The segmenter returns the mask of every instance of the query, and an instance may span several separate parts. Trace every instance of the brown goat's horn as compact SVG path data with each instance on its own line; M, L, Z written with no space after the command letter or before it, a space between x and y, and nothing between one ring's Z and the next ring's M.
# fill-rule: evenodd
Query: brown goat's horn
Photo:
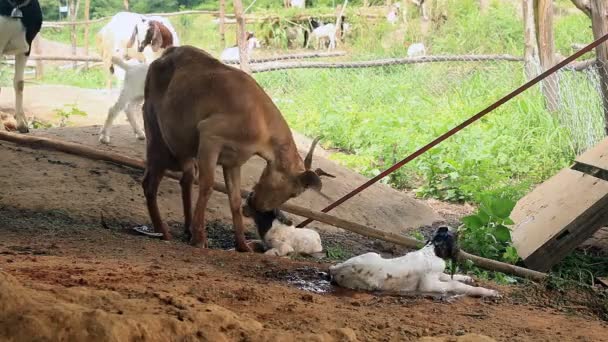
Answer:
M304 165L306 170L310 170L312 163L312 161L314 150L317 144L321 137L316 137L312 142L310 149L304 161Z
M315 168L315 172L319 177L324 176L332 178L336 178L336 176L328 173L323 170L319 168L317 168L316 170Z

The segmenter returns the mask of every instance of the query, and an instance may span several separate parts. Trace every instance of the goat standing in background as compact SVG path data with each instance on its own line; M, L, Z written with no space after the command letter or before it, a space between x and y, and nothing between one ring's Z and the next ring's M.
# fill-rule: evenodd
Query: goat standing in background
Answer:
M32 42L42 27L43 16L38 0L7 0L5 1L0 1L0 57L3 55L15 55L15 70L13 83L15 94L15 116L18 131L26 134L29 130L23 107L24 77L24 72L28 56L30 55ZM0 123L0 128L4 129L4 125Z
M316 43L316 49L321 49L321 41L329 40L328 52L329 51L336 48L336 27L334 23L330 23L318 27L314 29L311 33L311 39L315 39Z
M256 211L268 211L278 207L289 199L298 196L308 188L321 192L322 182L319 175L325 173L321 170L311 171L313 144L305 161L299 155L291 131L279 110L269 97L250 75L236 68L224 64L204 51L191 46L171 47L162 56L150 65L145 85L144 120L146 135L146 168L142 184L149 212L155 231L163 234L164 239L171 239L168 228L162 220L157 203L157 193L160 182L166 170L182 171L181 186L185 220L185 233L191 237L190 242L193 246L208 247L205 224L205 210L213 189L216 164L222 166L234 225L237 251L252 251L244 238L244 228L241 210L241 166L253 156L258 155L266 160L267 164L253 190L253 195L247 206ZM191 210L191 195L195 159L198 163L198 181L199 195L193 216Z
M473 296L492 297L500 296L497 291L480 287L476 287L464 284L473 280L469 277L464 275L453 275L458 256L457 237L445 226L439 228L433 238L421 249L398 258L390 259L385 259L376 253L367 253L350 259L342 263L330 267L329 271L332 281L343 287L359 290L396 292L448 293L461 294ZM452 276L444 273L446 265L444 259L452 259Z

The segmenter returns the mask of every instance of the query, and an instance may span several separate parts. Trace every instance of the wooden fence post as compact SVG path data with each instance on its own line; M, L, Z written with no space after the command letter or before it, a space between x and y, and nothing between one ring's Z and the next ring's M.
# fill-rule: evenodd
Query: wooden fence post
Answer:
M248 42L247 42L245 26L245 19L243 13L243 8L241 0L233 0L236 21L237 23L237 42L239 50L239 58L241 70L242 70L250 74L251 70L248 60L249 58L247 48Z
M527 80L531 80L539 74L539 69L540 63L538 55L538 46L536 36L533 0L522 0L522 6L524 26L524 55L525 71Z
M224 49L226 45L225 38L225 0L220 0L219 3L219 25L220 41L220 45L222 49Z
M127 0L123 0L124 9L127 11L129 11L129 1Z
M596 47L596 51L601 92L605 121L605 132L608 136L608 56L608 44L605 42ZM596 39L605 35L608 34L608 5L605 0L591 0L591 8L592 26L594 38Z
M71 33L71 47L72 55L75 56L77 55L77 31L76 33L77 26L74 24L72 24L70 29ZM70 0L69 5L70 19L73 23L76 19L77 15L77 5L80 0ZM77 61L73 61L73 69L76 69L77 65Z
M85 0L85 3L84 18L86 22L85 26L84 35L84 55L87 56L89 55L89 43L90 23L88 22L90 19L90 0ZM89 61L85 62L85 69L88 69L89 65Z
M342 21L342 17L344 14L346 7L348 3L348 0L345 0L343 4L339 9L339 12L337 12L337 17L335 26L336 28L336 36L340 39L336 39L336 47L337 49L338 41L340 41L340 43L344 33L343 33L341 29Z
M41 38L41 33L38 33L32 43L32 49L35 55L42 55L42 51L40 42ZM36 61L35 78L38 80L42 79L44 70L43 63L43 61L41 60L36 59Z
M553 5L552 0L534 0L535 6L535 14L536 32L539 50L540 61L543 71L547 70L554 65L555 56L554 49L553 20ZM559 107L559 88L557 73L547 77L542 84L542 88L547 104L547 109L554 113Z

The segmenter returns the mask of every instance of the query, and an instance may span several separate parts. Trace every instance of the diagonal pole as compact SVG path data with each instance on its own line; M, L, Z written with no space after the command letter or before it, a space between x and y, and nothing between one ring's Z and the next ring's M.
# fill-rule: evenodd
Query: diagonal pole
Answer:
M450 137L499 107L513 98L575 60L607 40L608 40L608 34L606 34L552 67L500 99L481 111L450 130L405 158L342 197L322 210L324 214L345 202L367 188L380 180L408 163ZM307 225L313 221L312 219L307 219L296 226L300 228Z

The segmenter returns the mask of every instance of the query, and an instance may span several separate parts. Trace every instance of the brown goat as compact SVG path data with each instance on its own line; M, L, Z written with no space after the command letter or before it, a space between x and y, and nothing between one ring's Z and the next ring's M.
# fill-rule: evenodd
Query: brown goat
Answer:
M207 248L207 235L205 225L205 210L214 185L214 172L216 165L222 165L234 226L237 251L251 251L245 240L241 207L240 178L241 166L255 154L267 160L267 164L258 182L254 187L250 205L252 210L267 211L276 208L291 198L296 197L309 188L320 192L322 185L320 175L328 175L319 169L311 171L312 156L316 141L312 145L305 162L299 155L291 132L281 113L270 98L252 77L238 69L226 65L202 50L189 46L169 47L162 56L150 65L145 86L144 121L147 140L146 170L142 184L151 218L156 232L161 232L166 240L171 238L166 225L162 221L157 202L157 189L166 169L184 172L181 181L186 234L191 234L191 245ZM199 195L193 217L191 211L191 189L194 176L194 162L198 159Z

